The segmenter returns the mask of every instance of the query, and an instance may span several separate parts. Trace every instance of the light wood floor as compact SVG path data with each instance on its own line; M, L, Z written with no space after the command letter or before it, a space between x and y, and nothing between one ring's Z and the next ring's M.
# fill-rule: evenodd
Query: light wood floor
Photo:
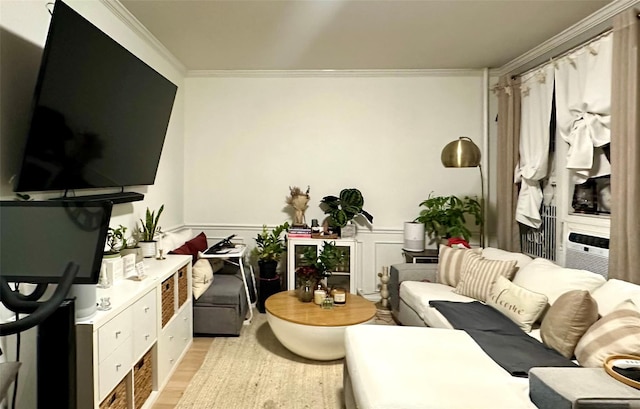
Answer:
M174 409L192 378L199 369L207 353L214 338L210 337L194 337L192 345L181 362L178 366L165 387L152 407L152 409Z

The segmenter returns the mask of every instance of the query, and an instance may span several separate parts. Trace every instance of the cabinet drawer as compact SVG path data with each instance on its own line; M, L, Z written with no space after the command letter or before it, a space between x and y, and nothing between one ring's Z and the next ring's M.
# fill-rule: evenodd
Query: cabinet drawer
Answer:
M100 363L107 358L115 349L122 345L124 341L131 338L132 334L132 310L129 308L122 312L98 329L98 359Z
M192 316L191 303L187 302L184 309L162 330L158 340L159 345L158 354L159 368L161 377L169 373L192 338Z
M187 345L192 336L192 332L191 317L192 312L191 308L185 308L176 318L175 334L176 340L174 344L175 350L175 356L176 358L180 356Z
M158 372L158 381L161 385L166 380L173 367L176 362L177 357L175 355L176 345L177 339L175 334L172 330L177 322L178 321L174 320L163 329L159 335L157 352Z
M133 363L132 346L131 338L129 337L104 360L99 364L99 400L102 401L106 395L110 393L113 388L128 374L131 369Z
M157 337L157 314L156 291L152 290L133 305L133 349L134 357L139 358L153 343Z

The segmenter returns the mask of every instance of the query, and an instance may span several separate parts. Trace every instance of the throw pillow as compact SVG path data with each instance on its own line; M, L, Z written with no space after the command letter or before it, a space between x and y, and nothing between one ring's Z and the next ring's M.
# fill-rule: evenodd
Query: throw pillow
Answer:
M192 252L197 257L198 252L205 251L208 247L206 235L202 232L192 239L186 242L186 244Z
M573 269L560 267L547 259L537 258L519 270L513 279L513 283L532 291L546 295L548 298L548 302L552 305L560 295L572 290L586 290L591 292L601 285L606 281L603 276L586 270Z
M533 324L547 306L547 296L533 292L518 286L514 284L504 276L499 275L496 279L494 284L489 292L487 299L487 304L493 307L508 317L517 324L526 332L530 332Z
M620 304L621 300L631 299L636 305L640 306L640 285L616 279L609 279L607 282L593 291L592 295L598 304L598 310L601 316L605 316L611 312Z
M516 269L522 268L528 264L534 259L526 255L521 253L511 252L491 247L487 247L482 250L482 255L485 259L494 260L516 260Z
M181 246L173 250L169 251L168 255L169 254L190 255L192 255L192 253L188 246L187 247L186 243Z
M463 260L466 254L479 254L481 250L477 249L470 250L466 249L451 248L440 244L438 257L437 282L454 287L458 285L462 268Z
M567 358L571 359L577 344L584 334L598 318L598 305L588 291L584 290L573 290L567 292L560 296L547 312L542 322L540 330L541 339L545 345L555 350Z
M192 239L187 241L181 246L169 252L169 254L175 254L192 255L192 264L195 264L198 258L198 252L204 251L208 248L206 235L202 232Z
M460 280L453 292L483 301L487 300L489 293L498 276L503 276L509 279L513 276L516 261L487 260L478 254L474 253L469 253L463 262Z
M590 327L577 344L575 354L579 364L585 367L602 367L607 356L623 354L640 355L640 309L632 301L626 300L610 313L603 317Z
M207 259L198 259L192 268L192 290L194 298L197 299L207 290L213 281L213 271L211 265Z

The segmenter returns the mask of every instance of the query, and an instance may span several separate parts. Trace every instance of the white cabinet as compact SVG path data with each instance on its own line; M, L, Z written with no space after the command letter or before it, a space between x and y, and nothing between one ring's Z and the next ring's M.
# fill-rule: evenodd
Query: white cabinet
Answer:
M315 239L293 238L288 240L288 261L287 265L288 275L287 286L289 290L295 289L298 285L295 269L305 264L302 255L310 247L315 250L316 254L320 252L325 242L333 243L344 253L345 257L344 261L335 270L327 280L328 287L342 287L349 290L349 292L355 294L357 289L356 276L356 254L357 242L353 239Z
M171 255L164 260L145 259L147 277L141 281L123 280L106 289L98 289L98 298L110 297L111 309L107 311L98 311L92 318L76 323L77 353L78 408L99 408L103 401L113 400L115 395L126 394L127 408L149 408L186 352L192 341L191 256ZM136 377L143 365L151 365L151 376L147 378ZM170 283L171 293L166 292L167 283ZM141 386L141 379L147 383ZM148 376L148 368L143 375Z

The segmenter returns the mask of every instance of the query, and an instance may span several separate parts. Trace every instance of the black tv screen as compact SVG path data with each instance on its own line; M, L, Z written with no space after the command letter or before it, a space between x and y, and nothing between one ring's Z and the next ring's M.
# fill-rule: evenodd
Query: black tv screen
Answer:
M177 89L174 84L146 64L64 3L56 1L44 50L34 97L32 118L15 192L150 185L154 183L157 169Z
M11 282L44 283L58 283L68 263L73 262L79 265L79 271L74 281L77 284L96 284L98 280L112 208L112 203L108 201L80 202L66 201L0 201L0 276Z

